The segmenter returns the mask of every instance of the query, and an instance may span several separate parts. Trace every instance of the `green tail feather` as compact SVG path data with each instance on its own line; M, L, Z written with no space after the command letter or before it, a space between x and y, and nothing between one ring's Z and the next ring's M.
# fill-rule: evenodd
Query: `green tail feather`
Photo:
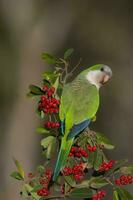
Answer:
M61 142L61 146L60 151L58 155L57 162L56 160L56 165L54 170L53 181L57 181L56 180L61 170L64 166L66 163L71 147L73 143L73 140L75 139L71 139L66 141L66 139L67 138L63 137Z

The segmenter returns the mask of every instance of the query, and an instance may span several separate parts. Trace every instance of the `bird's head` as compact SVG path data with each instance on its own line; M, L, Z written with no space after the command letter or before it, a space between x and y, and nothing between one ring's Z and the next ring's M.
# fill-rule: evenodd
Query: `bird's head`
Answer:
M98 64L96 65L95 65L91 67L89 67L86 71L85 69L84 74L86 78L91 84L95 85L98 89L103 85L109 81L112 76L112 71L109 66L102 64Z

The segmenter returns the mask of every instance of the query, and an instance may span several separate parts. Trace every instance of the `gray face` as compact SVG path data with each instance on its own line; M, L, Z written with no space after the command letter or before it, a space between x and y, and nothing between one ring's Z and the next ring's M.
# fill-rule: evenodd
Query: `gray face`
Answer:
M86 77L89 82L97 87L98 89L103 85L109 81L112 75L112 70L107 65L103 65L102 67L97 70L95 70L89 71Z
M112 76L112 72L111 68L106 65L103 65L103 67L101 67L101 71L106 74L109 75L110 79Z

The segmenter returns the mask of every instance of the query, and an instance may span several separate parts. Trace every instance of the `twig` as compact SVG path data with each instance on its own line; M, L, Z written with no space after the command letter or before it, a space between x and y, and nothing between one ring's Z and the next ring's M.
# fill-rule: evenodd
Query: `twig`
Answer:
M70 73L69 72L70 75L73 74L73 73L79 66L82 60L82 58L80 58L79 61L76 66L72 69Z
M114 185L107 177L106 180L110 185L114 186Z
M67 79L72 76L74 71L77 69L81 62L82 58L80 58L79 62L77 64L69 73L67 71L65 78L65 83Z

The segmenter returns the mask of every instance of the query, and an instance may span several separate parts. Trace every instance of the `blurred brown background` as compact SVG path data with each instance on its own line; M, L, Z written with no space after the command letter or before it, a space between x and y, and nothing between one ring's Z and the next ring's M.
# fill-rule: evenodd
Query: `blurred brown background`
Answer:
M98 130L106 134L116 146L115 150L109 154L112 158L117 159L128 158L133 161L133 144L132 146L133 138L133 105L133 34L133 2L128 0L108 1L103 0L99 1L93 0L23 0L1 0L0 3L0 131L0 199L9 200L20 200L17 182L9 177L10 173L15 167L12 161L13 156L20 160L23 164L27 172L33 170L40 159L40 149L39 145L40 137L35 132L35 127L39 124L39 120L34 111L34 106L35 102L26 98L27 87L31 83L40 84L42 72L49 68L40 58L41 51L48 51L58 56L62 56L64 50L72 46L75 50L75 56L74 60L75 64L79 60L79 56L83 58L81 70L87 66L98 63L103 63L111 66L114 75L112 81L105 87L101 91L101 106L98 113L97 121L94 125L95 130ZM133 192L133 185L128 188Z

